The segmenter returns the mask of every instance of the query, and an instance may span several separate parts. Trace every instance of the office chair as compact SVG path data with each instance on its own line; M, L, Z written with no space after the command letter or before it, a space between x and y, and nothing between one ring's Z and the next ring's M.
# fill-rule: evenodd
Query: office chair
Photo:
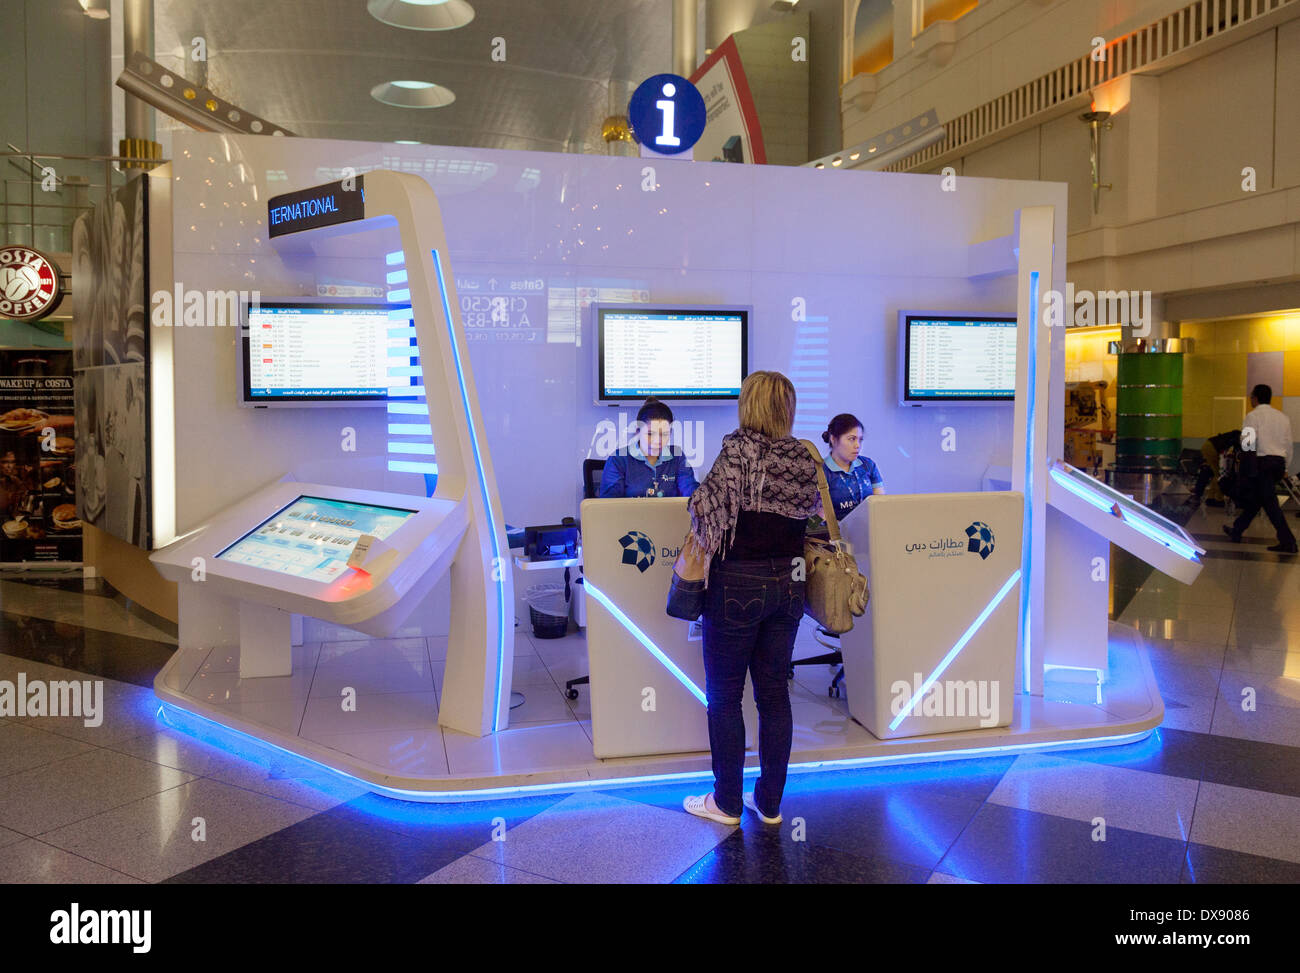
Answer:
M582 474L584 499L596 499L606 460L588 458L583 460ZM567 699L576 700L579 696L576 685L588 685L590 680L589 674L566 681L565 689Z
M819 625L814 637L818 643L831 651L823 654L796 660L792 660L788 677L793 680L796 666L811 665L832 665L839 667L828 689L828 696L832 698L841 698L841 684L844 678L844 672L842 652L839 646L839 636L823 628Z

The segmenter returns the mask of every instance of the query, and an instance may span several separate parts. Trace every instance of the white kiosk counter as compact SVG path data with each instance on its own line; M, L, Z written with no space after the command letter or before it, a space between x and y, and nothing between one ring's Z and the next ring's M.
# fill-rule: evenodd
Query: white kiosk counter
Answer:
M866 503L866 511L843 522L842 535L853 544L859 567L867 572L871 587L867 611L841 639L850 714L880 739L1010 725L1013 714L1020 600L1023 494L1008 492L872 496Z
M668 616L665 609L673 565L690 524L686 498L587 499L581 504L591 702L593 751L598 758L709 751L701 625ZM748 676L743 704L748 745L752 743L758 717Z

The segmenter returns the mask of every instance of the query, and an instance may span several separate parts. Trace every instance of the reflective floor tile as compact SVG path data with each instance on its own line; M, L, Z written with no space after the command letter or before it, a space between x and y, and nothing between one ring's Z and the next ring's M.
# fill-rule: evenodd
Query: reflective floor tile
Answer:
M1295 747L1300 747L1300 709L1259 703L1253 711L1242 710L1242 699L1233 700L1233 705L1226 705L1228 699L1222 698L1216 707L1211 732L1218 735L1242 738Z
M307 738L339 752L352 755L383 768L396 775L417 776L445 776L449 772L442 731L436 727L431 729L388 730L343 734L319 734Z
M1201 666L1176 663L1159 662L1153 660L1151 665L1161 696L1181 699L1188 696L1203 696L1212 697L1216 695L1221 671L1216 667Z
M1216 698L1201 696L1189 696L1178 699L1165 696L1164 699L1165 713L1161 724L1163 728L1182 730L1191 732L1208 733L1211 729L1216 703Z
M422 638L401 638L397 639L367 639L363 641L322 642L318 663L320 667L334 666L347 663L375 664L409 662L429 662L426 640Z
M133 685L103 679L102 698L98 704L101 708L91 722L98 725L88 725L84 708L82 716L51 716L18 718L15 722L98 746L145 733L157 727L158 700L152 691Z
M94 748L92 744L51 733L28 725L8 722L0 726L0 777L20 771L41 766Z
M1060 755L1071 759L1095 763L1101 765L1179 777L1194 781L1200 779L1206 760L1206 750L1217 739L1205 733L1187 731L1161 726L1147 739L1125 745L1084 750L1073 750Z
M1225 670L1259 673L1279 677L1293 677L1300 676L1300 651L1289 652L1251 645L1229 645L1225 651L1224 666Z
M27 835L36 836L115 807L179 785L191 779L189 774L105 749L96 749L46 766L13 774L5 778L0 789L0 825Z
M513 665L512 685L516 690L529 685L555 686L555 682L547 667L537 655L533 654L516 655Z
M340 700L344 689L350 687L358 694L378 694L400 692L434 692L436 688L433 665L427 661L416 661L344 666L324 666L318 669L310 685L310 696Z
M523 694L524 700L522 704L512 707L510 714L510 726L522 726L534 723L547 723L561 721L574 721L576 717L562 691L552 682L545 684L535 682L531 684L514 686L515 691ZM515 696L514 702L519 703L519 697Z
M504 840L488 842L474 850L474 855L566 883L661 883L670 882L717 845L732 829L681 812L673 812L607 795L590 793L573 795L504 834Z
M1227 850L1193 842L1188 848L1182 880L1187 883L1216 884L1279 884L1300 885L1300 864Z
M295 670L290 676L276 677L241 678L237 671L229 672L199 671L191 680L185 690L185 694L205 702L221 705L234 702L245 702L282 699L305 698L312 684L312 671L306 668Z
M1149 658L1153 665L1158 664L1176 663L1186 665L1203 666L1216 669L1221 669L1226 649L1224 643L1217 644L1186 642L1152 642L1147 645Z
M141 880L114 870L35 839L27 839L0 848L0 884L141 884Z
M117 808L46 834L43 840L88 859L151 882L157 882L301 820L315 813L310 809L208 779L199 779Z
M1241 670L1225 670L1220 681L1220 697L1226 704L1239 706L1249 696L1245 691L1250 690L1257 702L1269 705L1295 708L1300 707L1300 674L1289 676L1271 676L1265 673L1252 673Z
M1300 797L1274 794L1207 782L1202 782L1197 801L1191 840L1198 843L1250 854L1300 863Z
M591 741L576 721L545 724L533 724L510 728L493 736L473 737L448 729L443 732L451 773L457 775L508 773L524 773L539 769L583 766L594 763Z
M1121 828L1185 841L1196 799L1197 781L1161 774L1042 754L1019 756L988 799L991 803L1088 822L1103 818L1108 828Z
M300 732L303 736L312 737L327 733L357 733L380 730L411 729L432 729L438 726L438 703L433 691L359 695L355 699L355 709L345 709L343 698L315 698L308 701Z
M28 839L25 835L4 828L0 828L0 847L16 843Z
M417 884L555 884L554 880L470 854L463 857L420 880Z
M927 880L928 870L891 861L870 859L839 849L809 842L793 841L780 829L747 822L676 879L678 884L921 884Z
M1093 841L1094 828L1090 823L986 803L946 855L936 870L982 883L1176 883L1180 880L1185 845L1182 841L1109 827L1104 841Z
M971 880L961 878L936 871L927 879L927 884L980 884Z

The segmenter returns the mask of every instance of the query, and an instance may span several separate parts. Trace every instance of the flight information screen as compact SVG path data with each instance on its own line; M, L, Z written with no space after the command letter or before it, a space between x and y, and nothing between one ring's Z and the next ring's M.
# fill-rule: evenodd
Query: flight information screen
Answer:
M413 352L409 324L389 321L387 305L264 304L248 307L244 340L244 397L246 402L263 403L294 401L356 400L382 400L388 396L390 363L407 365Z
M747 372L747 337L748 311L724 309L600 308L598 314L599 397L601 401L637 400L650 396L681 399L736 399Z
M347 562L358 540L366 533L385 540L416 511L314 497L301 496L218 554L218 558L254 567L325 583L331 582L347 569Z
M986 401L1012 400L1015 394L1017 329L1014 317L953 318L907 317L906 322L905 401L963 400Z

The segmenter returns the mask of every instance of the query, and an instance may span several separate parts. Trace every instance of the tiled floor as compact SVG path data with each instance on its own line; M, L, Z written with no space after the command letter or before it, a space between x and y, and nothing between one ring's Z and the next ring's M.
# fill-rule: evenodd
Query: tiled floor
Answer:
M681 812L682 795L700 788L653 785L452 805L405 805L339 782L308 763L254 747L235 753L159 723L150 682L175 645L166 631L128 614L117 602L67 586L48 596L19 582L0 581L0 678L104 678L104 724L37 717L0 719L0 882L399 882L403 883L698 882L952 883L957 882L1299 882L1300 861L1300 563L1266 553L1267 526L1256 524L1257 544L1219 543L1213 511L1190 524L1209 551L1201 577L1189 588L1153 573L1118 619L1143 634L1166 705L1166 724L1145 742L1118 748L938 763L791 777L778 827L766 827L747 815L739 829L715 825ZM484 740L390 731L405 718L420 726L438 705L446 640L418 635L363 644L349 631L314 625L303 650L317 660L312 670L281 680L240 681L233 662L219 654L194 660L185 675L220 704L251 713L287 710L286 722L328 744L340 687L355 686L377 729L353 736L349 746L419 770L447 771L483 758ZM521 635L514 682L526 700L511 716L560 751L590 746L587 692L570 704L562 683L586 671L581 640L537 641ZM845 704L825 698L828 668L798 668L796 690L838 720ZM499 746L490 758L507 768L521 757Z

